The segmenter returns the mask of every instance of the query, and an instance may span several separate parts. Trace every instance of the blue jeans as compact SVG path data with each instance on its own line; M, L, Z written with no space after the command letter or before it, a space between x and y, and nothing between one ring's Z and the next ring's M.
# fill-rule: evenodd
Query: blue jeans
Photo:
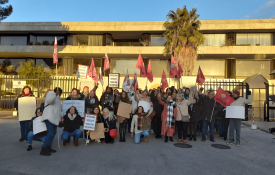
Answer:
M208 125L210 129L210 138L214 138L214 122L210 122L206 120L203 120L203 126L202 133L202 137L206 137L206 132Z
M30 131L28 134L28 145L32 145L32 141L34 140L39 141L45 142L44 141L46 137L46 136L41 137L34 135L33 136L33 131Z
M43 148L51 147L52 145L52 143L56 134L57 130L57 126L53 124L48 120L43 121L45 122L47 129L47 133L46 137L44 141Z
M74 130L74 131L70 133L71 132L63 131L63 132L61 136L61 139L64 141L68 140L68 138L72 136L76 139L74 140L78 140L80 137L82 133L83 132L79 129L78 129Z
M224 137L224 123L222 119L220 119L217 121L218 123L219 136Z
M29 126L30 120L26 120L28 121L20 121L20 126L21 134L21 138L26 139L27 139L28 134L29 132L29 128L28 130Z
M143 134L145 139L148 135L149 134L147 130L144 130L140 133L135 133L135 143L139 143L140 141L141 134L142 136Z
M240 138L241 129L242 119L238 119L230 118L229 134L229 140L232 141L233 141L234 137L235 129L236 131L236 141L239 142L240 142L241 139Z
M154 130L154 120L152 120L151 123L151 130L155 131Z

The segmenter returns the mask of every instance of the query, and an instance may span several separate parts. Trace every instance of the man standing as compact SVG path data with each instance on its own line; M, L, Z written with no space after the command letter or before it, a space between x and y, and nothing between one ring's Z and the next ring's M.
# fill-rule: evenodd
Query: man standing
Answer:
M214 91L210 90L208 94L208 97L203 97L201 100L201 104L203 105L202 116L203 121L202 138L203 143L206 139L206 132L208 125L210 129L210 140L211 142L215 142L214 137L214 126L215 118L213 116L215 100L214 99Z

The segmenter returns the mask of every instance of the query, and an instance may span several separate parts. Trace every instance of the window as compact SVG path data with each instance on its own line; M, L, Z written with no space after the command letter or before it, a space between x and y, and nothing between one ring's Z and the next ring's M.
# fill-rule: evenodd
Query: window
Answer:
M27 36L1 36L1 45L7 45L11 46L18 45L27 45Z
M270 61L251 61L237 60L236 63L236 76L243 77L251 76L256 74L259 73L266 77L267 78L269 78L270 68Z
M225 61L223 60L197 60L194 65L194 68L191 75L195 76L197 75L199 66L200 66L203 72L204 76L224 76L225 72Z
M42 45L54 45L55 40L55 36L37 36L36 38L36 42L41 44ZM59 45L63 45L64 41L64 37L62 36L57 36L57 44Z
M74 35L73 40L73 45L76 46L102 46L103 44L103 35Z
M151 46L165 46L166 42L166 41L165 37L164 37L160 35L151 35Z
M225 42L226 34L204 34L205 39L206 37L205 41L204 46L221 46L225 45Z
M272 34L270 33L246 33L242 34L236 34L236 44L239 45L243 45L260 46L269 46L273 44L271 44L272 38Z

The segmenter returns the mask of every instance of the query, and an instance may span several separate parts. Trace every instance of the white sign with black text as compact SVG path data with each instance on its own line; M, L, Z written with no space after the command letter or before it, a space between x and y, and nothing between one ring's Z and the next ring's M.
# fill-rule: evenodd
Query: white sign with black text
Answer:
M74 106L76 109L79 115L83 118L85 113L85 100L64 100L62 104L62 116L65 116L66 115L66 111L71 107Z
M94 131L95 129L97 118L95 115L89 114L85 114L85 116L83 128L85 130Z
M47 131L47 129L46 125L44 121L41 121L41 117L38 117L34 119L33 122L33 135L34 135L41 132L46 131Z
M109 87L115 88L119 88L119 84L120 74L118 73L110 73L109 76Z

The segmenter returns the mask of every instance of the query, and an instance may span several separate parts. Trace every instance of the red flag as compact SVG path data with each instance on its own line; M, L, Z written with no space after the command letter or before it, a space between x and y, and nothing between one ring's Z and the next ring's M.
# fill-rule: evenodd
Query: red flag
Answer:
M101 69L101 68L100 66L99 79L100 82L103 86L104 83L102 74Z
M180 79L183 72L182 68L180 64L180 61L178 59L178 74L177 75L179 79Z
M235 101L230 95L228 95L226 91L225 91L220 87L219 87L214 99L215 101L219 103L225 107L229 106L231 103Z
M201 69L199 65L199 67L197 76L196 83L199 83L197 84L201 85L205 82L205 78Z
M144 65L144 62L143 65L140 70L140 74L144 79L146 77L147 73L146 74L146 69Z
M161 78L162 88L162 92L164 92L165 88L169 87L168 86L168 83L166 77L166 75L163 69L162 80Z
M110 69L110 64L108 58L107 53L105 53L105 57L104 66L103 72L104 72L109 69Z
M55 37L54 51L53 56L53 64L58 64L58 57L57 44L57 37Z
M136 90L138 87L137 75L134 71L134 83L133 83L135 91L136 91Z
M95 82L96 84L98 81L98 77L95 66L93 58L92 59L90 67L88 74L91 78L92 76L92 78Z
M143 65L143 60L140 54L139 55L138 60L136 64L136 69L137 67L140 71L142 69Z
M149 61L147 70L147 74L146 75L148 79L152 84L153 81L153 77L151 65L150 60Z
M175 65L175 61L173 55L171 55L171 59L170 74L170 78L174 78L177 74L178 75L177 69Z

